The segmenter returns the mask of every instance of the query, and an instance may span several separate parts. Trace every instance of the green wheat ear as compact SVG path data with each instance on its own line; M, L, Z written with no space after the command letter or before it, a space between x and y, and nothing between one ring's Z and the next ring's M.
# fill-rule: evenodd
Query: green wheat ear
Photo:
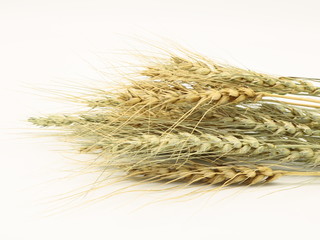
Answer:
M56 126L67 126L77 122L81 121L78 117L74 117L65 115L51 115L47 117L37 117L39 118L31 117L27 120L35 125L43 127Z

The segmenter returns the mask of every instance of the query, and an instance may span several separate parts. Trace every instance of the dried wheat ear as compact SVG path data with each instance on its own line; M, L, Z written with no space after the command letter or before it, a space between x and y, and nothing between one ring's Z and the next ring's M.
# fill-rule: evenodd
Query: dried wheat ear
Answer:
M231 66L220 64L196 54L188 53L183 57L172 54L166 58L145 58L146 62L135 74L125 77L130 79L127 84L120 84L117 90L103 89L88 89L86 96L72 98L83 104L83 111L69 114L60 114L28 119L35 125L57 129L56 135L65 136L68 141L78 144L81 153L97 154L101 159L96 165L105 169L121 171L136 180L143 179L151 181L196 183L228 185L266 183L273 181L282 176L319 176L318 167L320 163L320 98L319 79L276 76L260 73Z
M154 165L135 168L130 170L129 175L133 177L138 177L155 181L186 182L190 184L193 183L202 183L211 185L216 184L222 184L225 186L236 184L253 185L261 183L268 183L274 181L283 176L319 176L320 172L303 172L293 171L273 170L272 168L264 166L250 166L252 167L237 165L231 165L227 166L221 165L210 166L198 164L187 164L183 166L179 166L162 164L154 164Z

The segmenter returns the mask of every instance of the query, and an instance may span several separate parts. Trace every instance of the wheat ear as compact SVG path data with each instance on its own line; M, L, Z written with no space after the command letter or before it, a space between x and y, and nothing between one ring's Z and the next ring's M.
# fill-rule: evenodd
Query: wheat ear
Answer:
M134 157L146 157L146 161L150 161L148 157L162 156L166 156L165 160L170 159L188 157L203 154L212 157L232 157L240 159L247 162L269 159L288 163L293 162L300 162L309 163L312 165L319 165L320 159L320 153L318 144L313 144L303 141L276 138L272 139L262 139L247 135L239 136L229 134L225 135L219 134L192 134L185 132L181 132L176 134L166 134L162 136L154 134L145 134L132 137L119 137L92 135L95 137L86 139L86 146L82 148L82 152L100 151L111 154L118 157L122 157L128 154Z
M212 185L215 184L222 184L225 186L233 184L243 184L252 185L260 183L266 183L274 181L283 176L320 176L320 172L305 172L295 171L273 170L272 168L265 166L254 166L254 167L234 165L222 166L210 166L199 164L188 164L180 166L161 164L154 164L154 165L135 167L128 172L129 177L130 176L156 179L160 181L169 181L167 182L181 181L191 183L195 183L199 182Z
M299 106L316 108L320 108L320 100L317 99L303 98L295 96L281 95L264 92L256 92L253 88L245 87L219 87L207 89L194 89L182 86L176 87L177 83L173 86L169 83L166 85L162 85L159 90L157 82L147 82L151 85L154 84L155 88L142 88L140 85L138 88L136 82L131 85L127 86L124 91L117 93L109 93L108 95L114 94L114 102L117 102L117 106L119 109L124 108L130 109L135 111L144 109L143 113L152 114L159 113L159 109L170 111L175 108L183 106L183 107L195 110L203 107L204 106L209 106L212 110L223 105L235 105L240 103L255 102L270 102L275 101L281 103ZM95 107L113 107L114 105L109 104L110 100L106 101L102 98L88 101L88 105L91 106L92 102L98 103ZM280 99L298 100L304 102L287 102Z
M154 80L162 80L170 82L179 82L188 83L192 85L198 84L199 85L213 87L227 85L245 85L252 88L256 91L263 91L265 90L270 93L285 94L293 94L317 96L320 96L320 88L315 86L313 83L319 81L319 79L312 79L292 77L282 77L259 73L249 70L239 68L228 65L219 64L211 60L195 54L188 59L179 57L171 56L161 62L148 65L140 74Z
M266 133L279 136L292 136L296 137L311 136L320 136L320 117L312 112L306 110L291 108L284 108L284 106L271 104L265 104L258 108L256 107L252 110L250 105L242 107L237 106L233 107L226 107L220 108L215 111L206 114L195 130L199 129L205 131L222 129L229 132L239 133L249 131L255 135L262 135ZM46 117L30 118L27 120L37 126L47 127L54 126L59 127L73 125L85 125L89 126L94 124L98 127L105 129L112 126L118 126L129 119L129 115L107 111L101 111L97 113L70 115L50 115ZM165 116L165 118L148 118L141 116L137 116L129 121L124 128L131 126L131 130L143 127L143 122L149 121L149 127L153 130L162 130L171 127L173 124L172 118L180 114L175 111L171 111L167 116L164 112L160 114ZM181 130L191 129L196 125L198 120L204 115L204 110L199 110L188 117L183 123L176 126Z

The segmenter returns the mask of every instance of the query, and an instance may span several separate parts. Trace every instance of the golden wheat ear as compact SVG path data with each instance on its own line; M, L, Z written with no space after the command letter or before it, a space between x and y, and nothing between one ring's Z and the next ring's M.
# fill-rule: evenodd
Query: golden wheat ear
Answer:
M253 185L261 183L268 183L274 181L283 176L320 176L320 172L308 172L294 171L274 170L270 167L258 165L256 166L228 165L213 165L211 166L192 163L194 164L186 164L182 166L163 164L157 164L141 167L136 167L130 170L128 174L130 176L138 177L144 179L152 179L152 181L168 182L184 182L189 184L196 183L201 183L210 185L219 184L226 186L234 184L238 184Z
M144 70L140 71L140 75L149 77L154 80L165 80L171 82L175 82L188 83L193 86L195 85L199 85L203 87L210 87L214 88L218 86L220 87L245 85L257 92L265 92L279 94L293 94L315 96L320 96L320 88L315 86L319 81L319 79L313 78L286 77L280 76L275 76L256 72L249 70L239 68L225 64L218 63L206 57L186 51L181 54L186 56L184 57L179 57L172 55L158 62L146 65Z

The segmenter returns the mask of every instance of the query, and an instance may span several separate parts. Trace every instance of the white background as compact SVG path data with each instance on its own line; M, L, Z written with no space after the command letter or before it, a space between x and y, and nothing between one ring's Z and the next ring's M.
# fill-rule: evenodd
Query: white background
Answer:
M113 63L108 53L118 50L139 48L133 37L157 41L168 38L198 52L252 69L277 74L313 77L320 77L319 57L320 53L320 2L308 0L231 1L175 0L150 1L144 0L137 1L121 0L114 1L82 0L28 1L0 0L0 91L1 116L0 215L0 239L30 239L34 240L69 239L264 239L319 239L320 193L320 183L316 179L306 185L305 179L286 178L273 185L249 189L238 188L209 195L184 202L166 201L139 208L149 201L155 202L157 197L148 193L140 194L137 201L134 194L109 199L93 205L85 205L81 207L52 214L54 195L91 183L97 175L80 177L75 180L57 178L67 176L64 172L69 161L54 139L35 138L26 133L31 126L25 122L28 117L63 109L63 103L35 95L32 88L50 84L76 82L102 78L92 66L99 68L105 63L99 56L106 56L105 61ZM77 203L85 202L85 197Z

